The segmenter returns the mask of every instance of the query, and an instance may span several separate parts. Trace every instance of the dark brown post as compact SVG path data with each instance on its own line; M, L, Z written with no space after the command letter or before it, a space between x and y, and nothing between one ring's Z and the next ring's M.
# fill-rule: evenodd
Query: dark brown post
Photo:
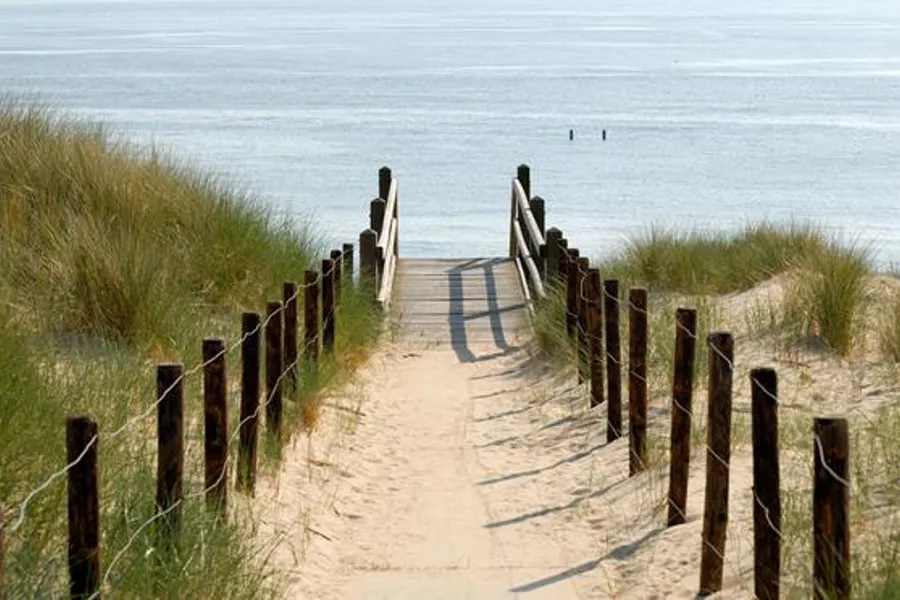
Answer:
M179 363L160 363L157 372L158 414L158 460L156 505L159 513L166 513L161 520L161 535L169 543L177 540L181 527L181 503L183 496L184 450L184 398L183 365Z
M256 467L260 378L260 353L262 320L259 314L254 312L245 312L242 318L242 343L241 348L242 370L240 420L239 436L240 440L237 479L237 487L241 490L254 494Z
M517 169L517 178L524 190L526 199L531 199L531 191L530 168L527 164L520 164Z
M88 417L79 415L66 417L67 464L75 463L68 471L68 558L70 581L70 591L72 599L82 599L90 597L99 590L100 578L99 490L97 461L98 435L98 425Z
M265 341L266 353L265 357L266 371L266 408L267 426L270 432L277 438L281 438L282 402L282 388L281 381L284 367L283 360L283 339L282 335L283 327L283 313L281 301L269 301L267 305L267 316L265 332Z
M563 238L559 242L559 248L557 274L562 285L567 285L568 277L568 266L569 260L568 247L568 243L567 239Z
M318 299L319 295L318 274L315 270L305 270L304 280L304 355L311 364L317 363L319 348L319 314Z
M585 257L579 257L577 261L578 271L576 297L577 327L577 362L578 382L582 383L587 379L586 368L589 363L589 355L587 343L587 330L588 304L585 299L586 295L586 288L589 271L589 259Z
M690 461L693 380L694 372L697 312L692 309L679 308L676 313L674 368L671 415L669 499L667 524L669 527L685 523Z
M283 341L284 349L284 366L290 390L295 390L297 382L298 342L298 301L299 291L296 282L286 282L283 287L284 325Z
M377 283L376 253L377 233L372 229L368 229L361 232L359 241L360 251L360 283L365 286L369 286L373 293L377 294Z
M224 341L220 338L205 338L202 346L204 369L204 422L205 444L205 479L206 497L208 508L218 512L220 519L224 521L227 515L227 488L228 430L226 352Z
M570 338L574 338L577 332L578 318L578 272L579 268L577 260L579 257L579 251L575 248L571 248L566 250L568 258L567 265L567 278L566 330Z
M630 288L629 294L629 405L630 475L634 475L646 469L647 387L646 353L647 349L647 290L643 288Z
M590 405L592 409L604 402L604 381L603 366L605 358L603 352L603 296L599 269L593 267L589 272L586 288L586 294L590 301L588 323L588 331L590 366L590 390L591 398Z
M353 244L345 243L342 245L343 267L342 272L344 272L348 284L352 286L354 270L354 248Z
M3 508L0 505L0 600L5 600L6 596L5 591L5 575L4 571L5 559L5 530L6 526Z
M814 597L818 599L841 600L849 599L851 590L850 569L849 488L849 437L847 420L842 418L815 418L813 431L814 475L813 520L814 546Z
M779 596L781 541L781 521L780 478L778 444L777 379L775 370L767 369L752 369L750 376L752 396L752 434L753 450L754 538L755 594L759 600L777 600Z
M546 261L546 275L545 280L549 283L554 281L559 274L560 248L559 244L562 237L562 232L556 228L550 228L546 234L546 248L547 254Z
M620 438L622 433L621 368L620 334L619 325L619 286L617 280L605 280L603 290L604 299L605 335L605 340L607 364L607 441L612 442Z
M330 257L334 266L334 273L333 280L335 299L335 307L340 306L342 281L343 275L342 270L343 256L341 250L332 250L330 256Z
M545 202L543 198L536 196L530 200L530 207L539 230L544 240L545 245L543 249L543 254L534 257L535 262L543 281L546 281L546 261L547 255L545 223ZM537 244L537 239L533 241Z
M392 180L392 172L390 168L386 166L384 166L379 169L378 194L380 198L387 200Z
M725 552L728 509L733 363L733 340L731 334L716 332L708 335L709 363L707 438L705 505L702 538L700 588L699 593L702 597L721 591L723 578L723 559Z
M377 198L370 201L370 228L375 231L378 236L380 236L383 229L385 212L386 208L386 203L385 199Z
M334 284L333 280L334 276L333 263L332 259L326 259L322 261L322 312L323 334L323 350L326 352L333 352L335 341L335 323L334 300Z

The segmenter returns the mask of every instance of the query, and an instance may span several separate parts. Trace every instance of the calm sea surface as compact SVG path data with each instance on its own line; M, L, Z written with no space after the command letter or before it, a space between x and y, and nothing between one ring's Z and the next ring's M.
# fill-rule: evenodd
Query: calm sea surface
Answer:
M534 191L548 200L548 223L560 227L582 250L594 255L619 247L624 237L653 225L730 228L752 219L815 219L828 227L876 243L881 261L900 262L900 3L896 0L685 0L598 1L594 0L312 1L0 0L0 91L36 93L57 106L110 122L130 140L154 141L247 187L276 209L301 219L314 214L333 242L354 240L367 223L367 203L376 193L376 168L390 164L401 182L401 253L407 256L499 255L505 253L509 184L519 162L531 163Z

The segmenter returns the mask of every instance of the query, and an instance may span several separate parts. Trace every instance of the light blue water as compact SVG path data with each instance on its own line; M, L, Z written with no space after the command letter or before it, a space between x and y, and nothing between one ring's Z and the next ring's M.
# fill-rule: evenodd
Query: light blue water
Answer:
M592 256L619 246L623 236L656 224L683 227L734 227L749 219L812 219L878 245L881 261L900 261L900 2L890 0L740 1L456 0L452 2L332 0L328 1L0 0L0 90L41 94L56 105L111 122L131 139L153 140L247 185L280 211L301 217L313 211L334 242L354 240L367 223L367 202L376 194L376 168L389 163L400 181L403 256L499 255L505 253L510 179L521 161L533 165L533 190L548 200L548 223L562 228L573 243Z

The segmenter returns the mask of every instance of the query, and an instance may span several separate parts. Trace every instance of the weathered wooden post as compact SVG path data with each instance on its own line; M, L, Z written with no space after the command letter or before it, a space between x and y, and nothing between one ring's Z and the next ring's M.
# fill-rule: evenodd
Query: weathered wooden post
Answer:
M85 416L78 415L66 417L67 464L73 465L68 470L68 559L71 598L76 599L86 599L99 591L101 569L100 564L99 491L97 458L98 452L98 428L96 422Z
M646 435L647 421L647 373L646 362L647 340L647 290L643 288L630 288L629 293L629 429L630 450L629 471L632 476L645 470L647 459Z
M324 352L332 352L334 348L335 338L334 276L333 261L325 258L322 262L322 315L323 333L322 335Z
M284 324L283 340L284 360L284 367L290 390L295 391L297 386L298 337L298 301L299 291L296 282L285 282L283 288Z
M262 321L260 315L254 312L245 312L242 317L242 336L241 349L242 371L239 438L240 442L237 477L237 489L253 494L255 490L255 482L257 458L258 419L260 380L260 354Z
M607 442L613 442L622 436L621 369L620 335L619 324L619 285L617 280L612 279L603 281L605 339L607 366Z
M567 286L568 278L568 265L569 261L568 242L566 238L562 238L559 242L559 256L557 268L557 272L561 285Z
M207 505L209 509L218 513L220 520L224 522L227 517L227 499L228 421L226 355L224 339L211 337L203 340L202 348L204 369L204 430L205 484Z
M558 276L559 272L560 250L560 242L562 239L562 231L556 228L550 228L546 234L546 247L547 253L546 262L546 275L545 280L549 283L553 282Z
M517 178L521 185L524 191L526 199L531 199L531 188L530 167L526 164L520 164L517 168Z
M281 425L283 404L281 380L284 368L283 357L283 305L277 301L269 301L267 305L267 315L265 331L266 401L266 408L267 426L271 434L277 439L281 439Z
M354 266L354 248L353 244L347 243L342 244L343 268L343 272L346 274L346 278L349 285L353 286Z
M386 206L386 201L382 198L376 198L370 201L370 229L376 232L377 236L380 236L383 230Z
M781 527L780 475L778 441L777 376L773 369L752 369L750 376L752 396L752 434L753 450L754 538L755 594L759 600L776 600L780 597Z
M360 282L362 286L369 286L375 295L377 295L378 281L377 275L376 256L377 232L373 229L368 229L361 232L359 241L360 251Z
M702 537L700 586L699 595L704 596L721 591L723 579L723 559L725 552L728 511L733 364L733 338L729 333L715 332L708 336L709 364L707 439L705 505Z
M384 166L379 169L378 178L378 196L382 199L387 200L389 193L392 180L392 171L388 166Z
M304 355L312 367L318 362L319 342L319 315L318 300L319 296L318 273L313 270L306 270L304 278Z
M578 317L578 292L579 276L578 278L579 266L577 260L579 257L579 250L576 248L568 248L567 253L568 259L566 268L568 273L566 278L567 286L566 323L566 330L569 337L574 339L577 333Z
M588 303L586 297L586 288L590 267L588 258L580 256L577 260L577 287L576 294L577 334L576 338L577 348L577 363L578 383L584 383L588 377L585 372L589 362L589 356L587 341L587 333Z
M333 284L334 282L335 307L339 307L341 300L341 292L343 273L342 271L343 255L340 250L333 250L330 255L330 257L334 266L334 271Z
M164 514L160 521L160 534L166 545L177 547L181 526L181 504L183 496L184 450L184 429L183 408L184 400L183 365L179 363L159 363L157 373L158 421L158 458L156 503L158 514Z
M673 526L685 523L690 461L693 378L694 371L697 318L697 310L680 308L676 312L675 348L674 357L674 373L672 387L672 395L670 449L669 500L667 526Z
M541 276L543 281L546 281L546 267L547 253L546 238L545 215L545 202L543 198L536 196L530 200L529 205L541 236L544 240L545 245L543 251L538 253L534 258L538 271Z
M588 324L588 331L590 366L590 391L591 399L589 407L593 408L603 403L604 399L604 381L603 366L605 358L603 352L603 298L600 273L598 268L591 268L589 274L586 290L586 294L590 301Z
M813 427L814 477L813 504L814 562L814 597L823 600L845 600L851 597L849 506L849 437L847 420L842 418L815 418Z
M0 600L6 600L5 585L5 572L4 568L5 562L5 531L6 525L3 507L0 505Z

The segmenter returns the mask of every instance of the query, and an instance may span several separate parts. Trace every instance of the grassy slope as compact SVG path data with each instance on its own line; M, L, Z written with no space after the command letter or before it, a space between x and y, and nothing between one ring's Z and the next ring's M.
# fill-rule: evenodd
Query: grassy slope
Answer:
M155 468L154 360L179 360L189 368L199 363L202 337L221 334L230 343L239 338L241 310L263 310L266 298L280 298L282 281L297 280L324 250L310 228L278 220L247 196L235 193L212 178L165 157L111 141L100 127L74 122L39 109L0 103L0 354L0 501L14 525L23 496L65 462L63 416L71 411L94 415L100 426L102 559L104 571L130 539L134 542L106 575L109 588L126 597L146 596L151 585L158 597L271 597L278 592L279 580L250 558L266 551L252 546L235 526L218 527L205 515L200 498L186 502L181 554L161 560L153 548L154 528L138 529L154 512ZM7 532L7 592L10 597L61 596L66 584L65 477L33 498L20 529ZM321 387L359 363L375 335L377 319L364 297L345 291L337 354L286 408L288 421L298 422ZM187 379L187 493L202 488L202 424L199 409L200 375ZM238 385L230 386L232 431L237 420ZM238 372L239 351L228 354L232 380ZM127 425L119 435L107 435Z

